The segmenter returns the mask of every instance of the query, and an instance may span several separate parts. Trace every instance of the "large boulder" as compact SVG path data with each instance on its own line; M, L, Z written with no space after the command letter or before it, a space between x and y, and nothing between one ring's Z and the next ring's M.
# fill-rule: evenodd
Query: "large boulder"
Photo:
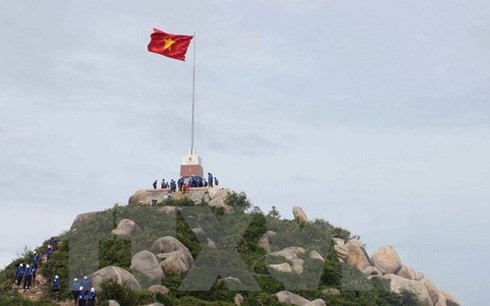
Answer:
M361 271L362 271L367 267L371 265L368 255L365 249L358 244L355 240L350 240L345 246L347 247L348 251L348 257L346 261L348 263L356 267ZM340 246L335 246L338 247L342 247Z
M130 269L136 270L140 272L149 278L155 280L160 280L165 277L165 276L161 268L158 260L154 254L148 251L144 250L137 253L132 257L131 265Z
M372 254L371 259L372 263L378 268L385 274L396 274L402 268L402 264L400 258L397 253L395 249L391 246L384 246Z
M236 294L234 297L234 304L238 306L240 306L244 301L244 299L242 295L240 294Z
M136 192L129 198L128 203L128 205L132 206L133 205L139 205L142 203L146 203L147 201L147 199L146 190L140 190Z
M310 301L298 295L292 293L288 291L281 291L277 293L276 292L276 296L281 303L292 305L302 306L307 304L311 302Z
M280 251L274 252L269 254L269 255L278 257L282 257L290 261L297 259L299 255L303 255L305 253L305 249L301 247L297 247L293 246L291 247L287 247Z
M88 221L98 214L98 212L87 212L89 213L84 213L77 215L71 226L71 230L75 230L76 229L82 224Z
M305 306L325 306L327 305L325 301L321 299L318 299L314 300L304 305Z
M350 239L344 244L355 245L361 248L365 249L366 245L363 242L356 238L352 238Z
M338 245L338 244L334 246L335 251L338 258L343 260L345 261L348 259L349 255L349 250L347 246L345 245Z
M441 291L441 294L443 294L446 300L447 306L461 306L462 304L454 297L448 293L443 291Z
M112 280L116 282L121 285L126 286L134 290L141 290L141 286L135 277L130 273L124 269L116 266L108 266L93 273L89 275L89 276L92 281L93 287L98 291L100 291L100 286L103 281L107 281Z
M323 262L325 262L324 258L322 257L318 251L314 250L312 250L311 252L310 250L309 257L310 259L319 260Z
M292 210L295 220L300 224L308 223L309 221L306 215L300 206L293 206Z
M227 198L229 194L231 194L230 190L226 189L220 189L216 186L208 189L208 194L210 198L209 203L208 201L207 205L213 208L222 209L226 212L230 211L233 208L225 203Z
M440 291L433 282L429 279L425 278L420 281L426 288L429 293L430 296L433 303L435 304L439 301L439 297Z
M123 236L130 236L140 230L139 226L132 220L128 219L124 219L119 222L119 223L116 228L112 230L112 234L114 235Z
M160 264L163 271L167 274L183 275L189 271L193 263L193 258L188 248L175 238L170 236L166 236L158 239L153 243L152 247L157 253L158 251L157 257L164 260Z
M163 260L160 264L161 269L163 270L165 274L179 275L183 275L187 273L190 269L192 265L193 261L192 256L190 258L186 252L181 250L168 253L163 253L156 255Z
M439 293L438 300L436 304L433 306L447 306L447 301L445 295L441 293Z
M405 290L410 292L416 295L418 299L421 303L425 303L429 306L434 306L430 295L424 284L418 281L410 280L401 277L393 274L387 274L382 278L390 281L389 288L391 292L400 293Z
M396 274L401 277L411 280L418 280L417 277L417 272L411 268L406 266L402 266L398 272Z
M148 288L148 291L156 293L160 293L164 295L168 293L170 291L167 287L160 285L153 285Z
M377 268L373 266L368 266L361 272L366 276L370 276L377 275L381 276L383 275L381 271Z
M292 267L293 271L299 274L303 273L304 269L304 260L300 258L296 258L296 259L291 260L292 264Z
M268 252L271 252L271 246L270 244L272 239L277 233L273 231L269 230L265 233L264 233L258 241L258 246L263 248L264 249Z
M161 238L160 238L155 241L152 246L152 249L156 251L158 253L168 253L178 251L183 251L184 253L188 253L189 257L192 258L192 256L190 252L187 247L174 237L170 236L166 236Z
M289 263L283 263L281 264L273 264L269 265L269 267L277 271L282 272L290 273L294 271Z

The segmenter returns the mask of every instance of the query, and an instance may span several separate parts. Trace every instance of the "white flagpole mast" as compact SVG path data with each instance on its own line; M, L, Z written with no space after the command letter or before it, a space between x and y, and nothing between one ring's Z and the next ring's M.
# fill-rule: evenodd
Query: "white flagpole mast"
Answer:
M196 59L196 33L194 33L193 52L193 77L192 82L193 80L192 89L192 118L191 139L191 150L190 154L195 154L194 140L195 130L195 83L196 63L195 65Z

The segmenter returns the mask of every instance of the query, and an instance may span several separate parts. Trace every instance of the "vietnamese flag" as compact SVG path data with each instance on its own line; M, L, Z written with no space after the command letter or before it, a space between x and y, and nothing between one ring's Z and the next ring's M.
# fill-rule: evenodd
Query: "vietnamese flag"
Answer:
M185 57L188 47L193 36L177 35L166 33L158 29L154 28L154 32L150 36L151 40L148 46L148 50L151 52L157 53L168 57L180 60L185 61Z

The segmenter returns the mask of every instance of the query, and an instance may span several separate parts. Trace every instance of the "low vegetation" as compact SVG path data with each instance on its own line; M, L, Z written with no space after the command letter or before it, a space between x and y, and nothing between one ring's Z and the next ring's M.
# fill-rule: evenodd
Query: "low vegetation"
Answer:
M209 237L217 237L215 242L220 246L233 248L239 253L249 272L259 286L259 290L238 292L244 297L243 305L282 305L275 297L275 293L295 286L294 292L310 300L322 298L330 305L355 306L397 306L418 305L416 298L409 293L397 294L389 292L379 279L368 280L356 269L339 261L334 251L332 237L349 238L350 234L347 230L336 227L323 220L315 220L300 227L296 222L282 219L275 207L267 214L252 205L243 193L232 193L225 203L244 215L240 218L227 218L222 209L214 209L214 215L220 217L219 227L216 222L205 222L206 218L216 218L205 214L196 216ZM115 206L96 215L78 227L56 237L57 249L47 264L42 267L42 274L49 280L58 274L62 281L61 299L70 299L70 277L76 276L80 278L108 265L115 265L130 271L131 258L134 253L151 248L151 243L162 236L173 236L185 244L195 259L207 246L202 244L183 215L171 216L157 210L164 205L187 207L196 205L190 200L185 198L180 200L170 199L152 208L144 207ZM114 282L105 282L98 296L99 305L108 305L108 300L115 299L123 306L143 305L158 302L167 305L183 305L224 306L233 305L233 299L237 292L229 290L224 283L217 280L209 291L182 291L178 289L185 277L174 275L169 275L160 282L171 291L165 295L143 291L133 291ZM269 271L268 265L281 262L278 258L269 256L257 243L261 236L268 230L276 231L272 247L273 251L300 244L306 251L317 250L326 261L306 260L302 274ZM49 286L45 289L44 300L37 302L23 300L13 285L13 272L17 263L31 261L32 251L27 251L0 272L0 306L7 305L45 306L52 305L52 296ZM111 231L124 217L137 223L141 230L130 240L111 235ZM328 296L321 291L326 288L340 289L341 296ZM43 254L47 245L47 241L36 249ZM219 251L206 249L207 255Z

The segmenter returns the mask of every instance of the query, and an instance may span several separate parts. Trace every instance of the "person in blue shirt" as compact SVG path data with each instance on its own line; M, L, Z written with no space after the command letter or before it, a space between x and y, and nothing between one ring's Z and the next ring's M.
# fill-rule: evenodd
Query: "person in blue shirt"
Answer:
M32 266L37 268L38 267L39 259L39 253L38 255L36 251L34 251L34 256L32 260Z
M208 181L209 187L213 187L213 175L210 173L208 173Z
M86 306L87 296L86 291L82 285L79 289L78 303L79 306Z
M58 275L57 274L52 282L52 289L56 300L60 299L59 298L60 286L60 280Z
M91 279L86 276L84 276L83 281L82 279L81 286L82 286L88 291L92 284Z
M20 285L24 276L25 270L25 268L23 264L21 263L16 270L16 282L17 286L21 286Z
M218 182L219 184L217 177L214 177L214 185L217 186L218 186Z
M170 184L171 191L175 192L176 190L176 183L172 178Z
M51 244L47 246L46 253L48 260L52 254L53 254L54 250L53 246Z
M91 290L88 294L87 301L87 306L95 306L96 299L96 295L95 288L91 288Z
M77 303L80 292L81 283L79 282L77 278L74 278L71 288L72 293L74 301L75 306Z
M35 287L36 283L37 269L37 267L36 266L32 266L31 268L32 272L32 287Z
M24 274L24 285L23 287L25 292L26 290L29 291L30 289L30 288L32 281L32 270L30 266L31 265L26 265L25 271Z
M49 242L49 246L50 244L54 250L55 247L55 241L54 237L51 237Z

